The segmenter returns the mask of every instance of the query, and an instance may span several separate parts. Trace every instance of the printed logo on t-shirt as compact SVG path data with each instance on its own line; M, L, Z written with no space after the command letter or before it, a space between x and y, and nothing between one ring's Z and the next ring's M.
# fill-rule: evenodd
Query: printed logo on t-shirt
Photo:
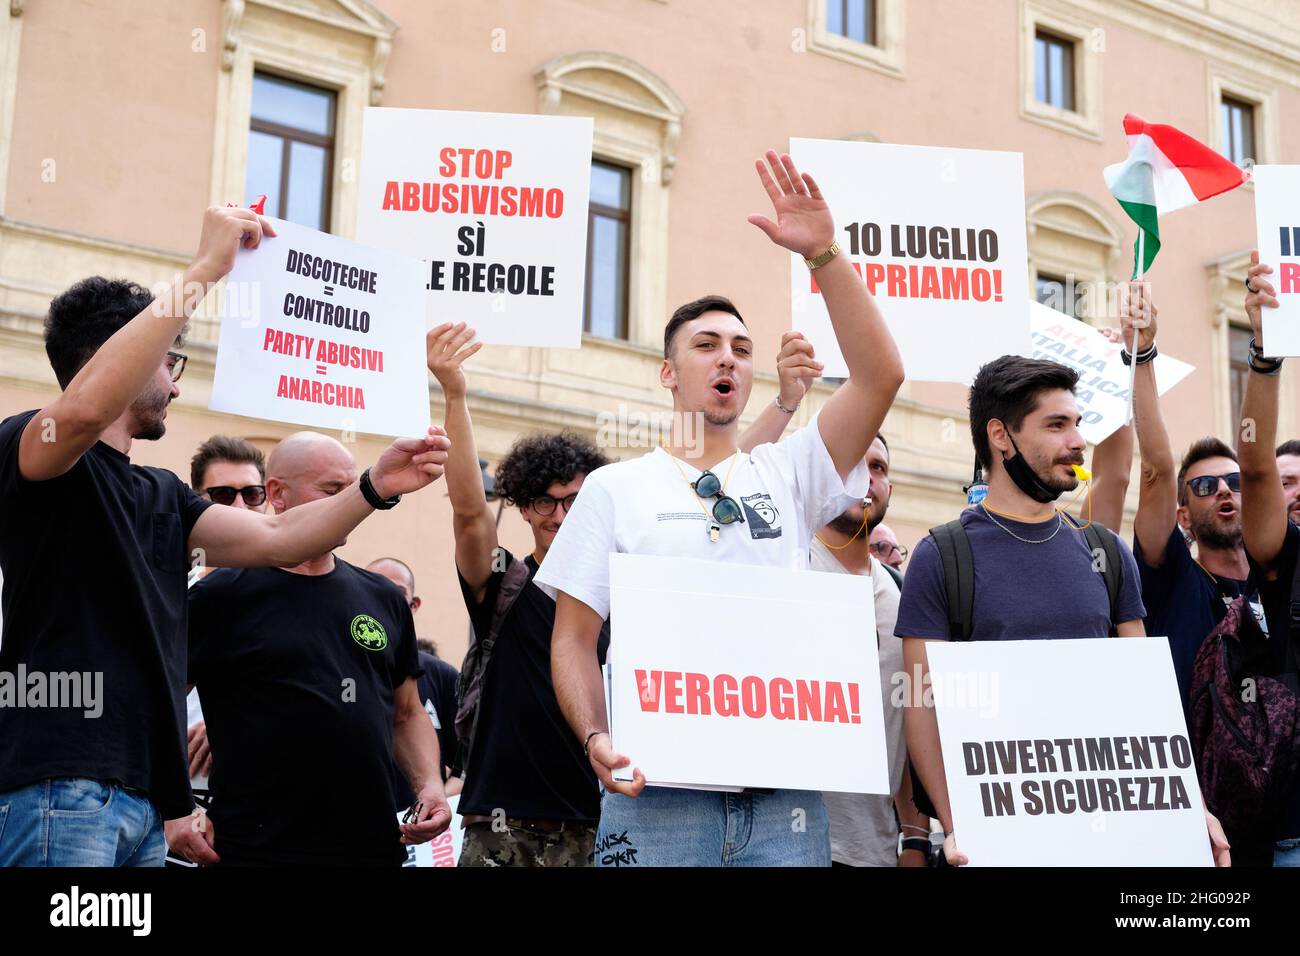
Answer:
M782 533L779 513L770 496L764 493L758 493L753 495L741 497L741 501L745 512L745 519L753 539L780 537Z
M376 619L366 614L358 614L351 622L351 635L355 642L366 650L375 651L380 651L387 647L388 643L386 633L383 627Z
M441 730L442 728L434 703L431 699L426 699L425 704L425 710L431 720L434 729Z

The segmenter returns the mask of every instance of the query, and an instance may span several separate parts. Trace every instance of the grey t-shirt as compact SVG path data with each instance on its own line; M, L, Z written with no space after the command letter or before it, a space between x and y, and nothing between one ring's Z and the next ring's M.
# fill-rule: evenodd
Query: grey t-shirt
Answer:
M971 640L1009 640L1106 637L1111 633L1110 606L1104 579L1094 567L1094 556L1083 533L1066 519L1050 540L1054 522L1026 523L997 516L1000 528L981 506L965 510L960 517L969 540L974 561L975 590ZM920 541L910 560L895 631L898 637L949 638L949 617L941 559L931 536ZM1137 567L1129 547L1117 536L1116 544L1120 559L1120 586L1117 598L1116 623L1145 618ZM1012 535L1031 540L1045 540L1040 544L1027 544Z

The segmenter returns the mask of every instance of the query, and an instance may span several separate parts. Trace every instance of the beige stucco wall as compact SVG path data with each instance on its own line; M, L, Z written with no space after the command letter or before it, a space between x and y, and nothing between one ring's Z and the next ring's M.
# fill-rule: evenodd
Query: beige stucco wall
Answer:
M201 209L223 186L214 156L244 133L227 122L239 85L222 63L228 37L245 55L258 42L290 59L286 36L319 51L319 68L350 77L349 110L364 87L386 106L538 112L537 71L557 56L590 50L625 56L663 81L685 106L667 196L666 259L643 262L671 306L710 290L733 296L754 329L760 357L771 357L789 318L788 260L745 221L767 203L751 171L752 158L792 136L834 137L868 133L882 141L1023 151L1027 198L1065 190L1095 204L1124 237L1103 262L1111 279L1125 276L1134 232L1105 191L1100 169L1125 155L1120 118L1129 110L1210 140L1212 78L1226 74L1270 95L1269 161L1300 162L1300 4L1273 0L882 0L902 7L902 77L818 52L809 42L810 8L806 0L774 0L742 5L716 0L581 0L442 2L427 0L299 0L279 6L244 0L231 28L232 0L28 0L0 10L0 55L17 41L18 57L0 62L0 290L0 414L38 406L54 392L39 344L39 317L51 295L79 277L96 271L158 281L182 266L195 240ZM1207 431L1226 431L1223 325L1240 307L1239 283L1212 281L1211 264L1248 250L1254 239L1253 193L1244 189L1163 221L1164 249L1151 276L1162 315L1161 349L1199 366L1165 406L1176 449ZM486 348L470 368L480 453L495 461L521 431L568 425L592 430L594 409L662 405L653 349L589 341L580 353ZM970 459L961 388L909 382L886 427L894 452L896 497L889 521L907 546L955 511ZM413 564L426 603L420 627L456 662L464 649L466 621L453 576L446 491L438 486L365 523L341 553L358 562L389 552ZM1099 136L1073 134L1023 117L1020 45L1027 6L1079 21L1098 46ZM198 342L164 441L137 445L135 459L185 473L195 444L216 431L273 439L293 426L240 420L206 411L213 349ZM1297 372L1287 369L1283 429L1300 430ZM520 552L529 548L526 527L507 512L502 538ZM355 451L364 466L382 443L363 437ZM767 379L755 391L753 411L773 394ZM647 316L644 327L658 329L665 316ZM197 337L211 336L213 325L197 322ZM47 160L54 160L54 182L43 181ZM436 386L432 414L442 415ZM799 416L804 422L824 391Z

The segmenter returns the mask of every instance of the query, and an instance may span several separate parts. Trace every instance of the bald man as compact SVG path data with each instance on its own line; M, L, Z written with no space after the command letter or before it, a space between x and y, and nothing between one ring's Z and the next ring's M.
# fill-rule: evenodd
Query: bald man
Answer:
M353 566L329 551L289 568L218 569L190 589L189 674L203 701L212 756L211 807L205 821L168 821L168 841L187 858L201 864L270 865L400 865L405 858L404 844L427 842L449 825L437 738L416 689L419 669L411 609L403 590L384 577ZM277 515L338 494L357 483L356 463L346 448L328 436L302 431L283 440L267 461L267 498ZM395 761L416 795L415 813L402 825L395 823L392 766Z
M870 533L869 544L870 553L883 563L900 572L907 553L900 545L893 530L887 524L881 523L875 526Z

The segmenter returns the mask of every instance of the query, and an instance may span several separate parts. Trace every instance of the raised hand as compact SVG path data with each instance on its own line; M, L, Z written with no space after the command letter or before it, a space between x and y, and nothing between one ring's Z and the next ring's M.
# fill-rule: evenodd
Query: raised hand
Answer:
M1279 306L1274 286L1263 277L1274 272L1271 266L1260 263L1258 250L1252 250L1251 267L1248 271L1246 283L1247 291L1244 303L1246 312L1251 324L1256 343L1263 347L1261 306L1275 308Z
M464 322L458 323L444 323L430 330L426 336L427 363L447 398L462 398L466 391L466 382L462 367L463 362L478 351L482 347L482 342L474 341L475 330Z
M788 153L779 155L773 150L768 150L764 160L756 160L756 168L761 182L773 204L777 222L759 215L748 216L748 221L758 227L775 243L806 258L812 258L828 249L834 240L834 222L828 206L814 180L806 173L800 174Z
M195 280L205 283L216 283L233 269L239 246L251 249L258 246L263 236L276 236L275 230L270 221L246 208L213 206L207 209L204 215L198 249L190 266Z
M440 426L433 425L424 438L398 438L386 449L370 470L370 480L377 494L385 498L417 491L441 477L448 458L449 440Z
M812 344L806 340L801 332L790 331L783 334L777 361L777 371L780 384L779 397L782 405L788 408L797 406L811 386L814 379L821 376L824 366L816 360Z
M1158 312L1151 300L1149 281L1131 281L1128 286L1122 302L1121 315L1122 344L1125 349L1135 348L1134 354L1145 352L1154 344L1157 328L1156 320ZM1137 345L1133 346L1135 329L1137 333Z

